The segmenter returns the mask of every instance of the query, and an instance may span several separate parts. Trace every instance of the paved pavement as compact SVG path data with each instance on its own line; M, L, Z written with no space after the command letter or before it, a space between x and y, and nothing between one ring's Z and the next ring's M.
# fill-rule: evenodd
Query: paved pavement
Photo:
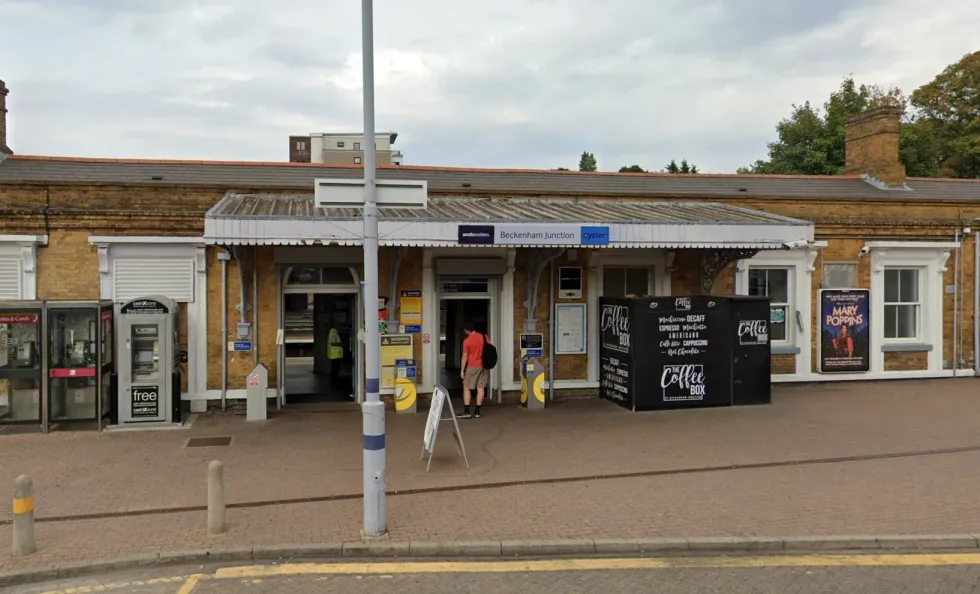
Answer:
M392 537L399 540L677 537L681 536L944 533L980 532L975 500L980 488L980 410L974 393L978 379L779 386L771 406L632 414L600 400L569 400L537 413L511 406L488 406L482 419L460 421L472 469L467 471L443 432L429 474L419 460L424 414L388 417L388 518ZM0 572L56 564L179 549L356 540L361 522L360 413L298 408L264 423L247 424L238 416L198 417L190 429L172 431L1 435L0 478L27 472L35 480L38 519L107 513L109 518L38 522L38 554L16 559L9 554L10 526L0 524ZM225 463L228 501L249 506L229 511L229 531L221 537L206 537L203 511L162 512L206 503L206 464L217 457ZM188 437L232 436L229 447L186 448ZM1 507L0 522L9 520L9 506Z
M136 594L297 594L326 592L353 594L395 591L405 594L429 594L471 592L558 594L605 592L650 592L759 593L802 594L832 592L851 592L893 594L933 593L954 594L980 592L980 556L964 559L958 555L845 555L837 556L609 559L564 559L515 562L436 562L352 564L299 564L155 569L82 579L61 581L9 589L10 594L79 594L87 592L130 592Z

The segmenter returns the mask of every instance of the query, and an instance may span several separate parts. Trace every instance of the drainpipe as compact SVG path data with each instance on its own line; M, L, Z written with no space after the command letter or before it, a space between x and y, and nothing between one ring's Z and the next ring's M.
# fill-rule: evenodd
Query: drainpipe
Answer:
M227 357L228 317L227 282L228 273L227 268L228 261L232 258L230 252L226 251L218 252L218 258L221 263L222 276L221 285L221 298L222 340L220 345L222 354L221 407L222 412L226 409L227 385Z
M397 333L399 326L396 316L397 310L400 308L398 286L398 282L400 266L408 251L407 247L399 247L395 249L388 248L389 264L389 297L387 309L388 313L388 319L386 323L386 327L389 333Z
M958 353L957 366L961 365L965 362L964 355L964 306L963 297L961 289L965 279L965 257L962 244L957 249L959 260L959 278L956 282L957 287L955 295L958 303L958 320L959 324L958 341ZM970 228L962 228L960 236L960 241L965 242Z
M551 262L565 253L565 248L561 248L549 253L543 248L534 253L534 258L524 264L527 269L527 280L526 289L527 297L524 303L526 310L526 317L524 325L524 333L537 333L536 321L537 294L541 275Z
M549 401L553 401L555 397L555 337L556 333L555 314L554 284L555 272L554 263L555 259L551 259L549 263L549 312L548 316L549 322L549 343L550 347L549 360Z
M253 340L254 340L253 349L253 368L257 366L259 362L259 339L258 314L257 304L258 302L258 262L257 247L252 247L252 283L253 287L252 314Z
M978 357L978 350L980 350L980 231L976 231L974 237L974 301L973 322L974 332L973 365L974 371L976 376L980 377L980 357Z
M959 317L959 284L960 262L959 260L962 249L957 246L954 261L954 286L956 293L954 293L954 313L953 336L953 352L952 359L953 377L957 376L958 361L957 357L958 353L957 349L958 345ZM957 228L954 235L954 242L959 245L960 233L960 229ZM942 333L940 330L940 340L942 340Z
M284 370L285 366L284 339L281 344L279 338L280 332L284 334L284 309L283 284L283 267L278 264L274 264L277 281L277 327L276 342L277 388L276 407L277 411L281 410L284 400Z

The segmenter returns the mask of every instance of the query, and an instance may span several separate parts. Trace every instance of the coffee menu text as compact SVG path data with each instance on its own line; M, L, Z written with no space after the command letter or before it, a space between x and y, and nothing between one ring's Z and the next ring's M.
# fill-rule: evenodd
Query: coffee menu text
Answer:
M658 322L660 337L659 347L662 354L669 357L696 356L707 352L708 345L706 315L702 313L681 314L676 313L658 316Z

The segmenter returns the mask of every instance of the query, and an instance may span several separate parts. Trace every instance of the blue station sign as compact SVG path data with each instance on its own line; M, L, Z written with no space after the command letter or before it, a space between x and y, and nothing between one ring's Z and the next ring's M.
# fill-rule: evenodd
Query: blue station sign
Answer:
M602 246L610 244L610 232L608 226L588 226L533 224L504 224L500 225L458 225L458 243L462 245L528 245L581 246Z

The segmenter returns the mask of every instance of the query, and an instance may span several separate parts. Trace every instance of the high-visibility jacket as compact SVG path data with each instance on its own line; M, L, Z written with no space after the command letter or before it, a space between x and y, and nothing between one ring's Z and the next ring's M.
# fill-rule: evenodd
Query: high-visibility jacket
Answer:
M328 338L327 356L329 360L342 359L343 357L343 346L339 332L333 328L329 331Z

